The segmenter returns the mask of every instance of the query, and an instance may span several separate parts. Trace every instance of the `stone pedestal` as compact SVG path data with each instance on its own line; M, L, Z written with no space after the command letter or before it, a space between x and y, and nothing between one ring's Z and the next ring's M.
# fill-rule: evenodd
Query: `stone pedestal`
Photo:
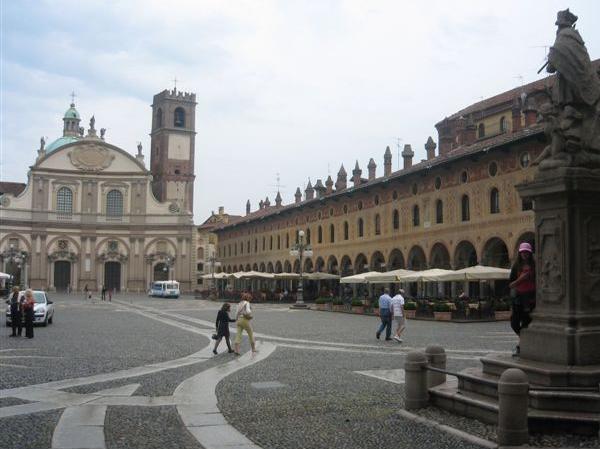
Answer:
M535 204L537 305L530 326L521 332L521 360L542 362L565 367L585 367L590 377L585 384L597 385L600 380L600 170L590 170L582 168L557 168L552 170L540 171L533 182L517 186L520 196L532 198Z

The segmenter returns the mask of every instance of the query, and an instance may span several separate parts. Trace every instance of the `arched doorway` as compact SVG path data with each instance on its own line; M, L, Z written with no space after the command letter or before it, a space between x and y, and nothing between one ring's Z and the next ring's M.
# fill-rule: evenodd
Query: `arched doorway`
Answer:
M369 270L368 260L364 254L360 253L361 254L358 254L355 260L354 266L355 270L355 274L359 274L365 272Z
M404 268L405 264L404 263L404 258L401 251L399 249L395 249L391 251L388 262L389 269L390 271Z
M323 258L322 257L318 257L315 262L315 272L323 272L324 270L325 262Z
M120 291L121 281L121 263L114 261L110 261L105 263L104 270L104 286L109 290ZM161 280L167 280L166 278Z
M332 255L328 258L327 265L327 272L331 274L338 274L338 263L336 257Z
M476 251L474 247L469 241L463 240L457 246L455 251L454 262L454 268L458 270L459 269L466 268L472 266L477 265L477 255Z
M386 272L386 268L385 259L382 253L378 251L377 251L371 256L370 271Z
M431 248L430 263L430 268L450 269L450 256L448 251L445 246L441 243L437 243Z
M510 263L508 249L506 245L502 239L495 237L488 240L484 246L482 253L482 261L483 265L505 268L510 268ZM508 285L509 281L495 281L489 284L489 291L484 291L482 292L484 296L491 295L498 297L509 295L510 291Z
M12 276L12 284L17 286L21 285L21 278L22 268L21 264L11 261L6 262L4 270L6 273Z
M341 276L344 277L349 276L353 274L352 269L353 269L351 260L350 260L349 256L343 256L341 260L340 266L341 268Z
M156 281L164 281L168 280L169 275L168 268L166 264L162 262L159 263L158 263L154 266L153 275L153 280Z
M426 257L424 252L422 248L418 245L412 247L408 255L408 269L417 271L424 270L427 268L426 262Z
M71 282L71 262L67 261L54 261L54 284L56 291L66 291L69 289Z

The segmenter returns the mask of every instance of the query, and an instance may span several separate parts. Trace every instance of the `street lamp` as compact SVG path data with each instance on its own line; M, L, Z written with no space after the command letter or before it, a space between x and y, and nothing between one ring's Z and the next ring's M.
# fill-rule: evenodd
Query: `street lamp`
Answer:
M171 277L171 269L173 265L174 261L174 257L168 254L165 258L165 266L163 269L167 274L167 280L172 280Z
M292 308L306 308L307 306L303 300L303 257L313 257L313 252L309 244L305 243L304 239L305 233L302 229L298 233L298 242L294 245L290 251L290 256L299 258L299 281L296 301Z

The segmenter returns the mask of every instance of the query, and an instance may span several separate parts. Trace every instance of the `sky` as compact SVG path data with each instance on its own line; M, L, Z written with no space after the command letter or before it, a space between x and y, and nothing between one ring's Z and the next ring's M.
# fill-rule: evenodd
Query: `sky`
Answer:
M377 176L383 175L383 155L387 145L392 149L394 170L398 169L398 145L411 144L417 162L425 157L424 145L429 135L437 142L436 122L473 103L544 76L536 74L555 35L556 12L569 7L579 18L577 25L592 59L600 58L600 3L596 1L469 1L289 0L285 1L161 0L20 0L0 0L0 180L26 183L28 168L34 163L41 135L50 143L62 135L62 116L69 106L72 91L85 128L94 113L97 128L108 128L105 140L135 155L137 142L142 142L148 167L152 96L177 82L177 89L197 94L194 219L199 224L221 205L230 214L244 214L248 198L254 211L267 195L273 204L279 186L285 204L292 202L295 190L330 174L334 180L342 162L349 174L357 160L366 178L369 158L377 163Z

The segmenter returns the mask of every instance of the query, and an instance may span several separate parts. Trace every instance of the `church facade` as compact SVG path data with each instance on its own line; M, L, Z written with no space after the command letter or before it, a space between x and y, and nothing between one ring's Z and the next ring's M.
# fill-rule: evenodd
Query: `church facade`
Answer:
M182 291L191 291L195 277L195 229L193 225L194 145L196 95L173 90L164 91L154 96L152 110L150 170L146 168L141 143L135 156L106 141L104 128L97 132L93 116L87 133L80 125L81 119L73 103L63 117L63 136L48 145L42 140L36 159L29 170L27 184L0 183L0 270L11 274L19 284L47 290L81 290L86 286L91 290L100 290L102 286L119 291L146 291L152 281L172 279L179 280Z

